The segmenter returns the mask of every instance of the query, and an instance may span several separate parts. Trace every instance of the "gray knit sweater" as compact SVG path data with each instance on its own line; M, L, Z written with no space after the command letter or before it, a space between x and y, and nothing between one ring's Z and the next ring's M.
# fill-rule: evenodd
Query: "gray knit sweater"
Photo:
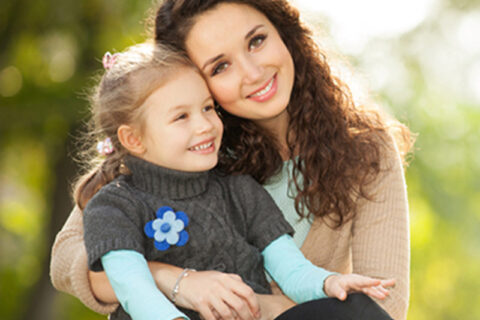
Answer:
M238 274L256 293L270 293L270 287L265 277L261 252L269 243L285 233L294 233L267 192L249 176L226 176L214 171L190 173L167 169L134 157L128 156L125 163L132 173L118 178L102 188L88 203L84 211L85 244L87 249L89 267L96 272L102 270L100 258L109 251L124 249L134 250L144 255L148 261L160 261L186 268L193 268L199 270L213 270ZM148 237L144 231L145 225L156 218L156 210L164 206L169 206L175 211L184 211L190 220L185 230L189 236L188 242L183 246L172 245L165 251L158 250L154 245L154 240ZM120 306L111 316L111 320L122 319L131 319ZM191 319L198 319L198 314L184 310Z

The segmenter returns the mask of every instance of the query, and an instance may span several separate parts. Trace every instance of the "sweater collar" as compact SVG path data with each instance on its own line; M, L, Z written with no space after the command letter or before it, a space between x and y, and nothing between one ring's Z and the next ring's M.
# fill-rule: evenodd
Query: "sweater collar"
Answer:
M165 168L134 156L127 156L125 159L125 164L132 174L130 179L135 187L151 193L156 196L172 199L179 199L197 196L206 191L209 177L208 171L200 172L186 172Z

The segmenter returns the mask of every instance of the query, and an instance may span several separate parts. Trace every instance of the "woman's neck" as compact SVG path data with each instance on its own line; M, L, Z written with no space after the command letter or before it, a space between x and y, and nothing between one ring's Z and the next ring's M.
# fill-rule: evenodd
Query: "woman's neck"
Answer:
M268 130L276 139L279 144L280 149L279 152L283 160L287 160L290 158L289 154L289 150L287 141L288 123L289 118L288 113L285 108L283 112L276 116L268 119L256 120L255 123L264 129Z

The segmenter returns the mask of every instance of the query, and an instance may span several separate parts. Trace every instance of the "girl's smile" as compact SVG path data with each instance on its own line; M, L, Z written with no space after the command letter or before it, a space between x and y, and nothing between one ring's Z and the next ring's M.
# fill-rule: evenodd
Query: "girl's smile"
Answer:
M162 86L155 91L148 97L143 105L144 131L141 138L141 142L144 151L138 156L148 161L167 168L183 171L205 171L211 169L217 164L218 156L223 130L223 125L216 112L213 100L203 79L199 73L192 68L175 69L175 75Z
M201 142L187 149L190 151L203 154L207 154L210 153L215 152L215 143L214 138L212 138L205 142Z

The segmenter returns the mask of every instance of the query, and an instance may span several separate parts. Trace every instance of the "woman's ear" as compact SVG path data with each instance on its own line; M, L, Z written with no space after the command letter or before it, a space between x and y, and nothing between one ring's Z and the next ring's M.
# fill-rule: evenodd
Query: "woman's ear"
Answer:
M118 128L117 132L118 138L123 147L127 149L131 153L135 155L141 155L145 153L146 149L142 142L141 137L137 130L128 125L123 124Z

